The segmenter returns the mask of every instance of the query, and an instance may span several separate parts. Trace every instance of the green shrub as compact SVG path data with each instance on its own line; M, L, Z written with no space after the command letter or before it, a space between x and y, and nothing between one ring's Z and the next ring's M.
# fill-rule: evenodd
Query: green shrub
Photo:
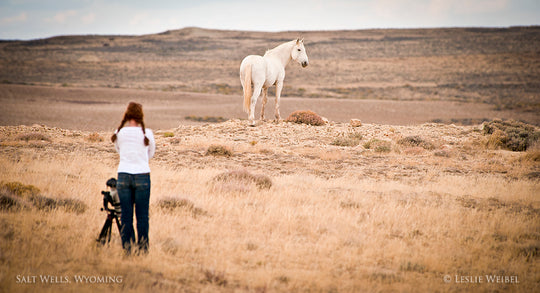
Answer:
M311 111L307 110L301 110L291 113L289 116L285 121L294 123L311 125L316 126L320 126L325 124L324 120L317 114Z
M484 135L488 135L487 147L494 149L502 148L514 151L525 151L540 139L540 132L534 126L521 122L511 120L503 121L498 119L484 124L483 130Z

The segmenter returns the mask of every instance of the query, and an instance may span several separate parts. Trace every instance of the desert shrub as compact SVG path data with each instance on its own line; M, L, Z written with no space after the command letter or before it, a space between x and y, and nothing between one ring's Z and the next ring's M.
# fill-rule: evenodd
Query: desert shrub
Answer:
M537 260L537 259L540 254L540 245L536 244L530 244L528 245L524 245L517 248L517 255L523 257L525 257L527 262L531 262Z
M409 262L408 262L400 265L400 271L413 272L423 273L426 271L426 267L423 265L415 263Z
M220 116L218 117L211 116L207 116L201 117L202 116L189 115L191 116L186 116L185 119L188 120L199 122L216 123L224 122L228 119Z
M180 247L180 243L175 239L171 237L167 237L161 244L161 249L168 254L172 255L176 255L179 251Z
M194 203L191 201L187 199L179 198L178 198L169 197L158 200L157 205L161 208L167 210L173 210L181 208L190 209L194 208Z
M534 172L529 172L523 175L523 177L531 180L540 180L540 172L536 171L532 171Z
M497 119L483 125L483 129L484 135L489 135L486 146L489 148L495 149L500 148L516 151L525 151L540 139L540 132L534 126L521 122L511 120L505 121Z
M490 136L489 134L488 140L486 144L488 148L493 149L501 148L505 148L506 145L508 141L508 137L502 130L496 129Z
M361 208L361 204L355 201L349 200L345 200L347 201L341 201L340 206L342 208L346 209L348 208L353 209L357 209Z
M6 190L13 195L23 198L28 198L32 196L38 195L40 193L40 189L32 185L29 185L23 184L19 182L5 182L7 183L2 182L1 187Z
M87 209L87 205L82 201L77 199L69 198L65 198L63 199L57 199L56 202L56 207L64 209L66 211L70 212L74 212L78 214L84 213Z
M157 206L165 211L172 212L178 210L184 210L191 213L193 217L201 215L207 215L207 212L200 208L196 207L194 203L188 199L171 197L167 197L159 200L158 199Z
M205 282L213 284L219 286L225 286L229 283L228 282L225 276L225 273L221 272L218 272L214 270L205 270L204 273L205 278L204 278L203 282Z
M536 142L531 146L528 147L527 151L522 154L519 158L519 162L524 163L526 163L536 165L539 161L540 163L540 142Z
M84 213L87 209L87 205L81 201L76 199L66 198L68 199L55 199L47 197L40 195L35 195L29 198L29 199L33 206L40 210L51 211L60 208L66 211L70 212L74 212L78 214Z
M347 133L340 133L334 140L331 144L331 145L340 146L346 146L350 147L359 145L359 144L363 137L361 133L355 132L349 132Z
M421 147L427 150L433 150L435 147L431 142L427 141L421 137L419 136L409 136L398 140L398 142L397 143L404 146L413 147Z
M456 118L448 119L444 119L436 118L438 119L433 119L429 122L443 124L452 124L469 126L472 125L477 125L490 120L491 119L485 118L462 118L458 119Z
M95 132L88 135L87 140L91 142L103 142L104 139L97 133Z
M163 136L169 138L170 137L174 137L174 133L172 132L167 132L163 133Z
M207 150L206 155L221 156L229 157L232 156L233 152L232 151L229 147L226 146L213 144L212 146L211 144Z
M264 175L251 174L251 173L245 170L237 170L235 171L230 171L222 173L216 176L212 180L212 184L216 187L225 190L229 189L235 191L249 191L246 187L252 184L256 185L260 189L270 189L272 185L272 180L268 176Z
M440 150L435 152L434 151L433 155L439 157L444 157L448 158L452 155L451 154L448 150Z
M540 162L540 150L536 150L534 151L530 151L526 153L526 154L521 157L521 161L539 162Z
M30 133L24 133L17 136L17 140L22 140L27 142L30 141L45 141L49 142L51 141L50 137L44 134L37 132L32 132Z
M324 120L317 114L309 110L300 110L292 113L289 116L286 120L286 122L290 122L294 123L311 125L316 126L320 126L325 124Z
M371 140L367 142L362 146L367 149L372 149L376 152L390 152L391 150L391 143L392 142L383 140L375 139L371 139Z
M47 210L49 211L54 209L57 208L57 201L51 198L39 195L34 195L28 199L30 200L30 201L37 209L42 210Z
M40 190L36 187L32 185L26 185L19 182L8 182L6 183L2 183L0 187L1 192L0 195L2 208L6 208L10 209L19 207L24 208L34 207L40 210L44 210L48 211L60 208L70 212L80 213L84 213L88 206L81 201L76 199L54 199L40 195Z
M20 197L15 195L11 192L10 192L8 188L2 187L0 187L0 210L5 210L22 209L29 208L29 206L25 200L24 200Z

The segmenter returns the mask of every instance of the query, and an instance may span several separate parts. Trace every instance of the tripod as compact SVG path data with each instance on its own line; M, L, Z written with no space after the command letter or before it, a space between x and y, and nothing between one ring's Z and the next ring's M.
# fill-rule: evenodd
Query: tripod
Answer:
M113 220L116 221L116 224L120 235L121 228L117 213L113 210L107 209L108 214L105 222L103 227L97 240L100 244L105 245L105 244L110 242L111 238L112 230Z

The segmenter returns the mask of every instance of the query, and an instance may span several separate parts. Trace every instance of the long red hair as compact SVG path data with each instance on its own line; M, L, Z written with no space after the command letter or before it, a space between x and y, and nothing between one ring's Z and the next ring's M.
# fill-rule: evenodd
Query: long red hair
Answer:
M149 140L146 136L145 130L143 109L141 104L134 102L130 102L125 112L121 123L116 132L111 137L111 142L115 142L117 138L117 134L124 126L127 121L132 120L136 121L137 123L141 125L142 130L144 134L144 143L147 147L149 144Z

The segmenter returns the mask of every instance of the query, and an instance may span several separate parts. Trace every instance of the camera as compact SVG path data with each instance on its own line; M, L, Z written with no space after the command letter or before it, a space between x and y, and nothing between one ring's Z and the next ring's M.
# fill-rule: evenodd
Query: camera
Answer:
M113 222L115 222L120 234L121 226L119 218L121 214L121 209L119 197L116 188L116 184L117 182L115 178L110 178L106 183L107 187L110 188L110 191L100 191L103 196L103 206L100 211L107 211L107 217L104 225L96 241L102 245L110 242ZM109 204L111 204L112 208L109 208Z
M103 196L103 207L101 208L102 212L104 210L110 213L113 213L118 215L121 214L121 209L120 202L116 188L116 184L117 182L115 178L110 178L106 183L107 187L109 187L111 191L100 191ZM109 208L109 203L112 207L113 208Z

